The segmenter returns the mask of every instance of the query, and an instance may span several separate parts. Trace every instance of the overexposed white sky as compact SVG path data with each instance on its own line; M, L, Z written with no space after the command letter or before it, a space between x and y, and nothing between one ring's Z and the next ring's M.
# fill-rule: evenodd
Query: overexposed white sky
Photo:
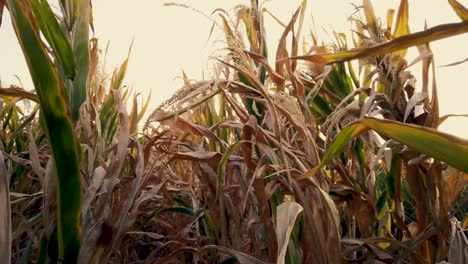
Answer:
M205 78L209 77L207 70L211 62L208 57L223 46L218 41L216 46L212 43L222 39L220 31L208 40L212 20L192 10L179 7L164 7L163 4L172 2L188 5L201 11L209 16L214 9L221 8L229 11L239 4L248 4L249 0L184 0L167 1L163 0L98 0L93 2L95 33L103 50L110 41L107 59L108 71L121 64L127 55L130 44L134 40L125 83L141 93L140 100L152 92L150 111L172 95L183 84L179 77L184 69L190 79L199 80L205 72ZM308 0L308 9L304 24L305 34L312 26L312 15L315 22L315 28L320 40L331 42L330 35L325 31L349 32L350 23L347 19L354 11L353 3L359 5L362 1L354 0ZM15 84L19 85L18 77L28 91L33 88L25 62L12 28L8 13L6 9L0 31L0 80L3 85ZM449 113L458 114L468 114L468 85L466 79L468 72L468 62L457 66L436 68L442 115ZM410 30L414 32L423 30L425 19L429 27L443 23L458 22L459 18L454 13L446 0L410 0ZM436 65L443 65L462 60L468 57L468 34L430 43L435 56ZM269 0L262 5L286 23L302 1L298 0ZM265 18L270 59L274 58L278 41L283 29L266 13ZM468 118L451 118L442 125L439 129L468 139ZM387 9L391 8L398 9L399 0L373 0L373 4L377 15L385 22ZM416 51L414 50L407 55L408 62L416 57ZM468 0L459 0L463 5L468 6ZM420 79L420 72L413 72L417 79Z

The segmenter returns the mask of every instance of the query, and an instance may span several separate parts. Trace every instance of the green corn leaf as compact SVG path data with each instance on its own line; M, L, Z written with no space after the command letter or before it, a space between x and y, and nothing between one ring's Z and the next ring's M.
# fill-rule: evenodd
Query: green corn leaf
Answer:
M69 115L69 110L64 93L64 88L43 44L40 39L39 34L33 26L36 21L32 21L32 17L27 16L27 12L30 7L23 1L7 0L12 19L13 25L27 63L40 104L41 113L44 120L46 133L49 140L55 164L57 175L58 191L57 198L58 213L57 217L59 250L59 258L68 263L76 263L80 245L81 236L80 219L81 197L81 186L79 168L80 156L79 147Z
M404 144L419 152L424 153L430 156L462 171L468 174L468 141L464 139L429 128L410 124L405 124L400 122L370 118L365 118L343 129L337 137L324 156L322 162L322 166L331 160L332 157L339 153L346 144L352 139L362 133L370 129L374 130L382 136L391 138Z
M169 212L178 213L192 217L193 215L194 217L194 211L189 208L177 206L173 206L173 207L166 208L161 211L162 212Z
M242 143L244 142L240 141L229 146L219 163L217 171L217 182L216 195L216 199L219 199L220 194L221 194L224 177L226 169L227 161L228 163L229 159L236 147Z
M399 160L400 159L398 154L393 154L390 166L390 170L388 174L385 179L386 181L386 190L389 197L393 200L394 200L397 193L396 189L397 183L396 184L397 176L399 172L398 168Z
M148 108L151 97L151 91L147 98L144 104L143 105L143 106L137 116L137 122L140 122L146 112Z
M74 0L74 7L77 9L74 10L74 22L72 35L74 56L77 64L77 75L73 82L73 89L69 93L71 97L71 104L70 106L72 118L76 122L79 117L79 109L86 98L86 95L88 83L88 74L90 65L89 50L89 26L91 9L89 1Z
M119 71L114 72L114 74L112 78L111 89L119 89L121 86L126 73L127 68L129 60L128 57L122 64L118 70Z
M38 264L42 264L46 263L47 255L47 251L48 239L46 235L42 235L40 240L39 245L38 255L36 263Z
M216 240L217 229L216 228L214 225L213 221L210 215L208 210L205 210L204 213L204 221L208 228L209 232L209 236L211 240L211 241L215 242Z
M103 131L106 124L109 120L113 119L116 114L114 110L113 111L115 102L113 96L109 95L106 100L101 111L100 116L102 128L101 128ZM111 86L111 90L115 90L120 89L121 86L125 75L128 63L128 57L122 64L120 68L119 69L114 71L112 78Z
M25 131L26 126L30 125L36 116L39 106L36 106L29 116L14 130L12 134L11 133L12 138L16 138L17 135Z
M76 1L74 0L60 0L60 4L62 11L62 12L64 15L64 22L66 27L68 31L71 31L74 22L76 18L75 12L72 11L75 10L76 10Z
M42 1L34 0L30 1L31 7L35 17L39 25L41 32L51 47L55 57L56 63L61 69L64 74L66 79L75 79L75 69L76 67L72 49L65 33L62 29L47 1Z

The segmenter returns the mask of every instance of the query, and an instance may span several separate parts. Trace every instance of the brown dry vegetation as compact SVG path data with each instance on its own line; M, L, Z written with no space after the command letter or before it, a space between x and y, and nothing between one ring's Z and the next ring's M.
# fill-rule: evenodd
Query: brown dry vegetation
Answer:
M227 54L216 58L215 78L194 82L184 76L184 87L152 113L144 125L138 126L148 104L139 109L135 96L123 84L127 61L109 77L103 72L99 60L102 55L95 38L89 41L88 60L87 65L85 94L79 108L75 107L71 84L66 74L68 45L57 43L43 31L52 29L40 22L47 10L24 1L6 1L13 18L18 38L27 37L27 22L44 35L50 50L44 49L55 60L49 64L57 81L57 91L72 97L62 97L73 132L69 137L77 142L80 186L80 195L69 198L61 185L68 176L56 163L73 161L57 154L51 122L60 116L49 112L38 81L35 94L16 87L2 88L0 163L1 189L1 224L7 231L0 238L0 253L10 255L13 263L55 263L65 258L65 263L413 263L468 263L466 233L466 182L468 178L468 141L436 130L448 116L439 116L434 59L428 42L468 32L468 10L455 1L448 1L462 21L410 34L408 27L408 1L402 0L392 22L384 26L374 15L370 1L364 0L353 17L355 23L351 46L342 34L335 33L335 44L323 45L314 34L300 37L306 0L284 27L273 65L269 64L265 36L268 32L263 23L264 10L256 0L249 6L238 6L232 15L219 9L213 16L226 36ZM75 223L66 216L79 215L78 245L67 232ZM405 59L406 48L416 46L421 54L412 63ZM423 64L419 81L407 68L414 63ZM22 100L38 102L28 109L18 104ZM32 56L27 43L20 41L26 56ZM73 58L80 58L77 49L70 49ZM64 11L62 23L71 15ZM68 40L77 36L70 29ZM30 71L39 70L30 62ZM26 10L24 19L19 10Z

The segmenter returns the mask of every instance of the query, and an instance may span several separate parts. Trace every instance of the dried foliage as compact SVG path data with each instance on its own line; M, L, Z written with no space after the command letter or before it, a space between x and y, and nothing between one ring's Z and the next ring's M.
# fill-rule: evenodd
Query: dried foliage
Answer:
M48 50L55 59L61 82L75 62L86 64L86 76L76 77L86 84L85 95L66 99L71 123L82 153L79 165L82 201L78 202L80 215L80 244L76 261L82 263L400 263L460 263L467 262L466 215L466 195L468 144L466 140L439 132L436 127L449 116L440 117L433 55L428 42L467 32L467 9L456 1L448 1L463 22L437 26L422 32L409 33L408 0L401 0L394 26L391 14L386 28L376 18L370 1L365 0L354 16L353 49L349 48L344 35L336 33L336 44L320 45L315 35L301 37L306 0L286 25L279 41L274 65L269 64L263 15L271 13L253 0L249 6L237 6L233 15L220 9L214 13L226 38L226 54L217 58L217 67L211 80L192 82L184 75L185 86L152 113L139 134L138 125L149 101L139 110L136 98L123 84L128 59L109 77L103 72L98 60L102 55L95 38L88 41L89 61L67 61L67 56L75 56L80 50L66 48L58 55L59 40L52 35L46 36ZM9 188L0 188L1 205L0 226L11 231L0 235L0 253L10 255L13 262L55 263L62 260L61 241L57 233L59 205L57 199L61 177L53 156L42 115L44 102L36 86L36 94L17 87L1 88L0 93L4 102L0 112L1 165L0 183L9 183ZM416 78L407 68L414 63L422 63L421 85L416 85ZM421 54L408 64L406 48L416 46ZM57 90L82 86L81 82L58 84ZM18 106L20 101L39 103L28 108ZM127 100L132 99L131 111L127 113ZM36 11L28 20L41 19ZM302 47L303 40L310 39L311 45ZM47 1L32 1L45 6ZM84 23L93 24L90 17Z
M315 35L310 36L311 47L299 47L305 0L287 24L279 41L274 66L268 63L263 17L266 12L253 0L250 6L238 6L232 19L223 11L218 12L228 47L228 55L219 59L218 78L213 80L187 84L171 101L154 112L145 127L149 134L164 135L155 142L168 169L167 174L189 184L189 209L194 211L204 210L209 217L198 219L199 226L191 228L197 243L189 243L191 250L182 249L189 241L182 241L182 245L168 248L169 252L185 250L204 263L205 244L215 244L232 250L212 252L210 262L227 261L241 252L267 262L308 263L370 262L376 260L388 263L403 261L433 263L449 260L450 222L466 213L462 194L467 178L467 141L436 131L440 121L433 57L428 42L467 32L466 21L438 26L418 33L409 33L408 1L402 0L394 23L382 28L374 14L370 1L365 1L354 17L353 49L349 49L344 35L336 33L336 45L319 45ZM418 86L408 66L422 62L422 85ZM412 63L405 60L406 48L417 46L421 53ZM303 211L297 215L282 207L297 204ZM451 5L459 12L464 9L452 0ZM162 216L153 218L154 223L167 220ZM169 253L173 261L187 261ZM458 246L458 253L464 252L464 246ZM169 260L164 253L159 260ZM301 65L297 59L307 61ZM358 64L349 62L358 59Z

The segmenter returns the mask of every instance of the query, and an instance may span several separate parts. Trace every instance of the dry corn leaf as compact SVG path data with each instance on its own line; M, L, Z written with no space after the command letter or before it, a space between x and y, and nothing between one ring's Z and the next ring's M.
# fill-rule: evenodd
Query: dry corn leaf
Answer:
M136 205L135 208L136 209L144 202L148 200L156 197L158 193L160 193L161 188L162 188L166 185L167 181L164 181L160 183L159 184L150 186L146 186L146 188L150 188L150 189L146 191L142 191L140 195L136 201L135 202Z
M371 253L380 260L384 261L387 263L391 263L394 261L394 257L386 250L380 247L376 244L370 241L371 240L358 239L354 239L350 238L348 239L344 239L342 240L343 244L347 245L352 246L353 251L357 250L361 248L365 248L369 251L367 254ZM344 253L344 254L348 254L352 251L349 251Z
M389 9L387 12L387 30L390 31L392 29L394 17L395 10L393 9Z
M422 50L421 50L420 54L407 65L404 69L406 69L412 66L421 61L430 60L433 58L433 53L429 50L424 50L426 49Z
M433 63L433 57L430 56L425 58L422 61L422 78L421 83L422 81L422 92L426 94L429 94L429 76L430 72L429 72L431 64ZM429 45L423 44L425 45L421 45L417 46L418 52L419 50L420 55L427 53L432 53L431 49L430 49ZM424 101L424 106L429 109L431 107L430 102L430 98L426 97Z
M133 135L137 133L138 115L138 107L137 96L135 95L133 95L133 102L132 107L129 118L129 131L131 135Z
M49 159L45 170L44 185L44 194L43 201L44 205L43 211L45 227L45 233L47 237L50 237L57 223L57 184L56 173L54 169L54 163L53 159Z
M132 182L131 187L127 196L126 196L120 211L119 217L115 225L111 230L114 231L111 237L112 239L110 249L106 258L108 259L115 248L118 247L123 240L122 238L129 227L134 223L136 215L131 213L132 209L137 206L135 203L138 192L140 192L141 185L144 181L145 175L143 174L144 166L144 162L143 149L141 145L139 140L137 140L132 137L132 139L136 146L135 156L136 164L134 172L134 178ZM123 134L128 134L128 123L122 119L128 119L128 115L124 114L126 115L121 115L121 123L120 127L121 131L124 131ZM118 112L125 113L125 109L121 110ZM122 169L118 172L121 173ZM128 141L127 144L128 147Z
M213 159L217 160L221 159L222 155L220 152L202 151L188 151L186 152L179 152L175 153L173 157L174 159L187 160L204 161L209 160L213 160Z
M202 251L210 249L214 249L222 253L236 258L239 263L246 264L267 264L267 262L264 262L257 259L249 255L231 248L229 248L221 246L213 245L208 245L199 250Z
M28 133L29 141L29 151L31 163L31 166L34 172L39 178L42 183L44 179L45 169L41 166L39 154L37 146L35 142L36 139L33 137L32 132Z
M296 184L294 183L295 197L297 197L304 208L304 218L302 246L303 250L303 258L318 263L339 263L341 258L341 248L336 245L340 245L339 226L339 213L335 204L328 193L317 186L311 186L304 191Z
M449 118L452 117L468 117L468 114L449 114L445 115L439 118L438 122L437 123L434 127L437 128L445 121Z
M7 0L0 0L0 27L2 23L3 13L4 8L5 4L5 1Z
M297 28L296 33L297 39L301 39L301 35L303 26L304 16L305 18L305 13L307 6L307 0L303 0L300 7L301 11L299 19L299 23Z
M422 93L414 93L414 94L410 99L405 110L405 114L404 117L403 122L406 122L406 120L417 104L421 103L427 96L426 94Z
M105 249L104 245L99 245L98 242L102 236L103 232L103 226L101 222L97 222L99 223L95 224L88 229L84 237L83 245L81 246L78 258L78 263L97 263L101 261L102 254L103 254Z
M191 133L198 136L203 136L210 140L216 141L220 141L220 140L216 134L214 133L209 129L203 126L195 124L191 122L186 121L184 118L181 118L177 116L171 123L171 127L178 128L185 132Z
M277 49L276 57L275 70L280 76L285 76L286 72L284 70L285 61L284 59L288 57L288 52L286 48L286 43L287 37L290 32L294 35L293 28L293 27L301 9L301 7L299 7L295 12L286 28L284 30L279 42Z
M378 28L377 21L373 7L370 0L363 0L363 4L364 12L366 19L368 25L372 31L368 32L371 34L372 34L377 31Z
M249 51L245 51L252 59L264 65L266 70L268 73L270 78L278 85L283 85L285 80L284 79L281 75L276 72L275 71L269 64L267 58L264 57L260 55Z
M9 264L11 259L12 234L11 219L10 194L9 189L9 176L5 164L5 160L3 156L3 147L0 150L0 229L3 232L0 232L0 255L5 263Z
M444 24L433 27L426 30L402 36L390 41L375 46L352 49L351 50L334 53L318 54L300 56L288 58L291 59L295 59L304 60L321 64L328 64L353 60L355 59L364 58L386 54L405 49L414 46L423 45L430 42L463 34L468 32L468 20L457 23Z
M284 202L277 207L276 224L276 234L278 242L278 247L277 264L284 264L288 245L290 236L297 218L302 211L303 211L303 207L299 204L295 202Z
M323 214L320 216L324 222L322 228L325 232L324 237L326 242L325 246L330 263L336 263L340 261L341 257L341 248L336 246L340 244L340 214L337 208L335 203L329 194L321 188L317 188L316 196L318 200L322 202L319 208L325 208L324 214L317 207L317 213Z
M38 99L37 95L31 92L28 92L21 88L12 86L9 88L0 88L0 95L8 96L12 96L21 98L25 98L35 102L35 103L39 103L39 99Z
M256 168L257 168L256 161L254 161L253 157L253 153L252 151L254 146L254 142L257 132L257 127L258 129L256 117L252 115L250 115L248 120L244 126L242 130L242 138L246 143L241 146L242 155L247 165L247 166L252 173L255 172Z
M456 62L440 66L441 67L447 67L454 66L462 64L466 62L468 62L468 56L466 59Z
M165 236L163 235L151 232L137 231L129 231L125 233L129 235L141 235L146 236L148 237L156 240L164 238Z
M449 221L450 227L449 242L449 246L448 259L449 263L457 263L464 264L468 263L468 240L463 230L459 221L453 216Z
M111 161L109 171L107 178L110 180L114 180L119 179L119 175L121 174L127 154L127 150L130 138L129 123L129 117L126 110L121 97L119 89L120 85L115 86L117 87L111 90L113 100L116 105L118 110L119 126L118 142L116 154ZM124 220L126 219L128 212L128 204L124 204L123 208L121 209L119 217L115 226L115 230L111 244L110 249L107 254L103 259L104 262L107 262L113 249L121 242L121 237L124 230L125 223ZM125 203L129 202L125 199ZM116 78L120 79L120 77L116 77Z
M459 18L463 21L464 21L468 20L468 9L457 1L458 0L448 0L449 3Z
M449 212L454 206L460 193L467 185L467 180L468 174L462 172L452 167L449 167L443 179L443 190L440 195L446 196L443 200L447 203L446 206Z

